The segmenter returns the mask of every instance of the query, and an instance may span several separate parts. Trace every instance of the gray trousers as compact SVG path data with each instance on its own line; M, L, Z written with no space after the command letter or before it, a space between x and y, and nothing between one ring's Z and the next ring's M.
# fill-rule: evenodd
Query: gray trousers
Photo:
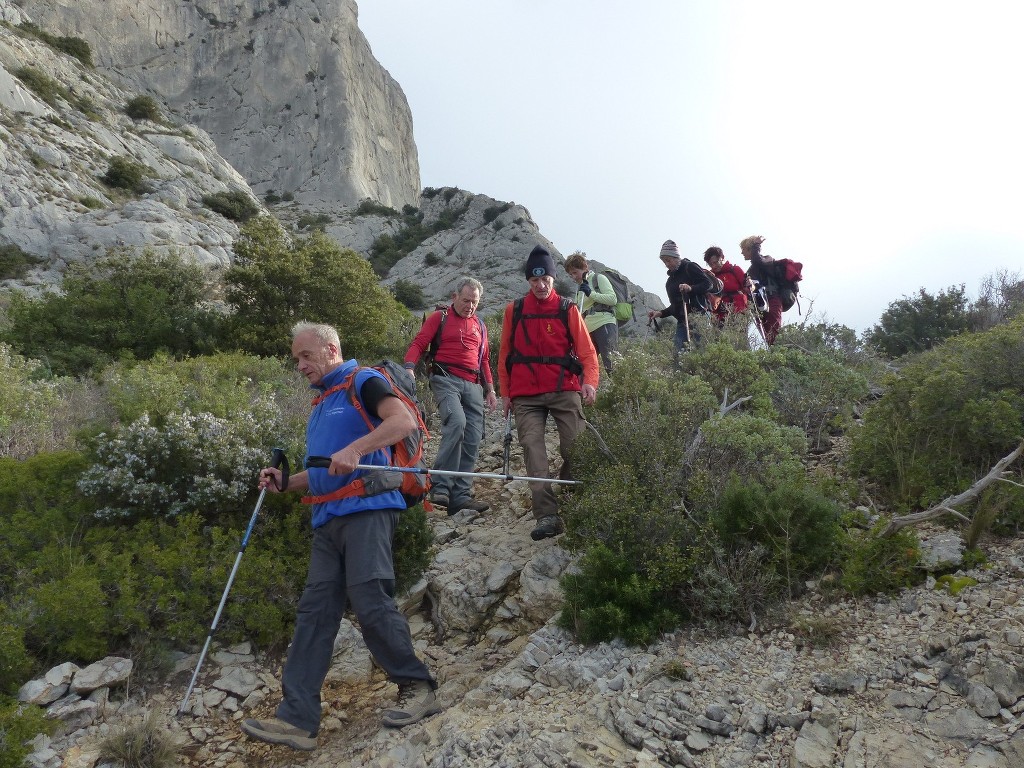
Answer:
M435 685L428 669L415 653L407 620L394 603L394 578L391 549L392 539L399 515L399 510L371 510L333 518L314 532L307 582L299 602L295 629L282 676L283 698L275 716L314 735L318 731L321 715L321 689L331 663L336 635L347 606L351 606L359 625L364 641L375 660L394 683L424 679Z
M572 479L568 454L569 446L586 427L582 409L582 399L580 391L548 393L532 396L514 398L512 402L519 442L523 448L527 474L534 477L550 477L544 432L548 415L553 418L559 434L559 451L563 461L558 479ZM558 503L551 483L530 482L533 513L536 520L558 514Z
M430 379L430 385L436 401L442 424L440 445L432 469L465 472L474 472L484 428L484 404L482 386L456 376L433 375ZM449 497L452 509L470 500L472 493L472 478L431 476L432 488Z
M617 351L618 333L618 325L615 323L608 323L599 327L590 333L591 339L603 362L605 370L610 374L612 370L612 361L609 353Z

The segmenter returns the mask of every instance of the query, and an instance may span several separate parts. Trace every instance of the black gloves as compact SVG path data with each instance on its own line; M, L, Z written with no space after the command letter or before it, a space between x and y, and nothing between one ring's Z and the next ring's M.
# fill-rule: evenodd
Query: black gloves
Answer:
M585 296L589 296L593 290L589 284L585 279L579 286L579 290L584 293Z

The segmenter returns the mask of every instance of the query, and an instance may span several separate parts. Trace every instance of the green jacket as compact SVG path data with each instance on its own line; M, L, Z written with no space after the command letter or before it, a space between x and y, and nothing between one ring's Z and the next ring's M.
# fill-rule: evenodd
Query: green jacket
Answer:
M587 272L584 279L591 287L591 292L588 297L579 289L576 294L575 301L584 318L587 329L591 333L602 326L615 323L614 308L617 301L614 289L610 281L605 275L592 270Z

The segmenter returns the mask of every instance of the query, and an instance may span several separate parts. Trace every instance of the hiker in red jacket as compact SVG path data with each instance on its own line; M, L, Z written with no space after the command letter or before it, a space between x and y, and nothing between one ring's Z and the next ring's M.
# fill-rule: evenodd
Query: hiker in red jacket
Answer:
M758 288L763 289L767 300L767 311L762 316L761 324L765 341L769 345L773 344L781 328L783 307L780 295L780 286L772 269L768 265L774 264L774 258L760 253L761 245L766 239L762 236L751 236L742 240L740 244L744 259L750 261L751 265L747 272L747 290L753 290L755 280Z
M729 315L744 312L749 302L746 283L746 274L742 268L727 261L723 251L720 247L712 246L707 249L704 254L704 259L710 269L723 282L723 289L720 302L715 310L714 314L719 327L723 326Z

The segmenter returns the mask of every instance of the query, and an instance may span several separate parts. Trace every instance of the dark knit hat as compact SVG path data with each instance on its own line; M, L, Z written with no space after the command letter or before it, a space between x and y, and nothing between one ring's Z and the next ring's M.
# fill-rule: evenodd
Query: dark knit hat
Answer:
M549 252L538 244L531 252L527 260L525 267L525 272L527 279L546 275L555 277L555 268L553 260Z
M659 258L669 257L676 258L681 258L681 255L676 244L673 240L666 240L663 244L660 251Z

